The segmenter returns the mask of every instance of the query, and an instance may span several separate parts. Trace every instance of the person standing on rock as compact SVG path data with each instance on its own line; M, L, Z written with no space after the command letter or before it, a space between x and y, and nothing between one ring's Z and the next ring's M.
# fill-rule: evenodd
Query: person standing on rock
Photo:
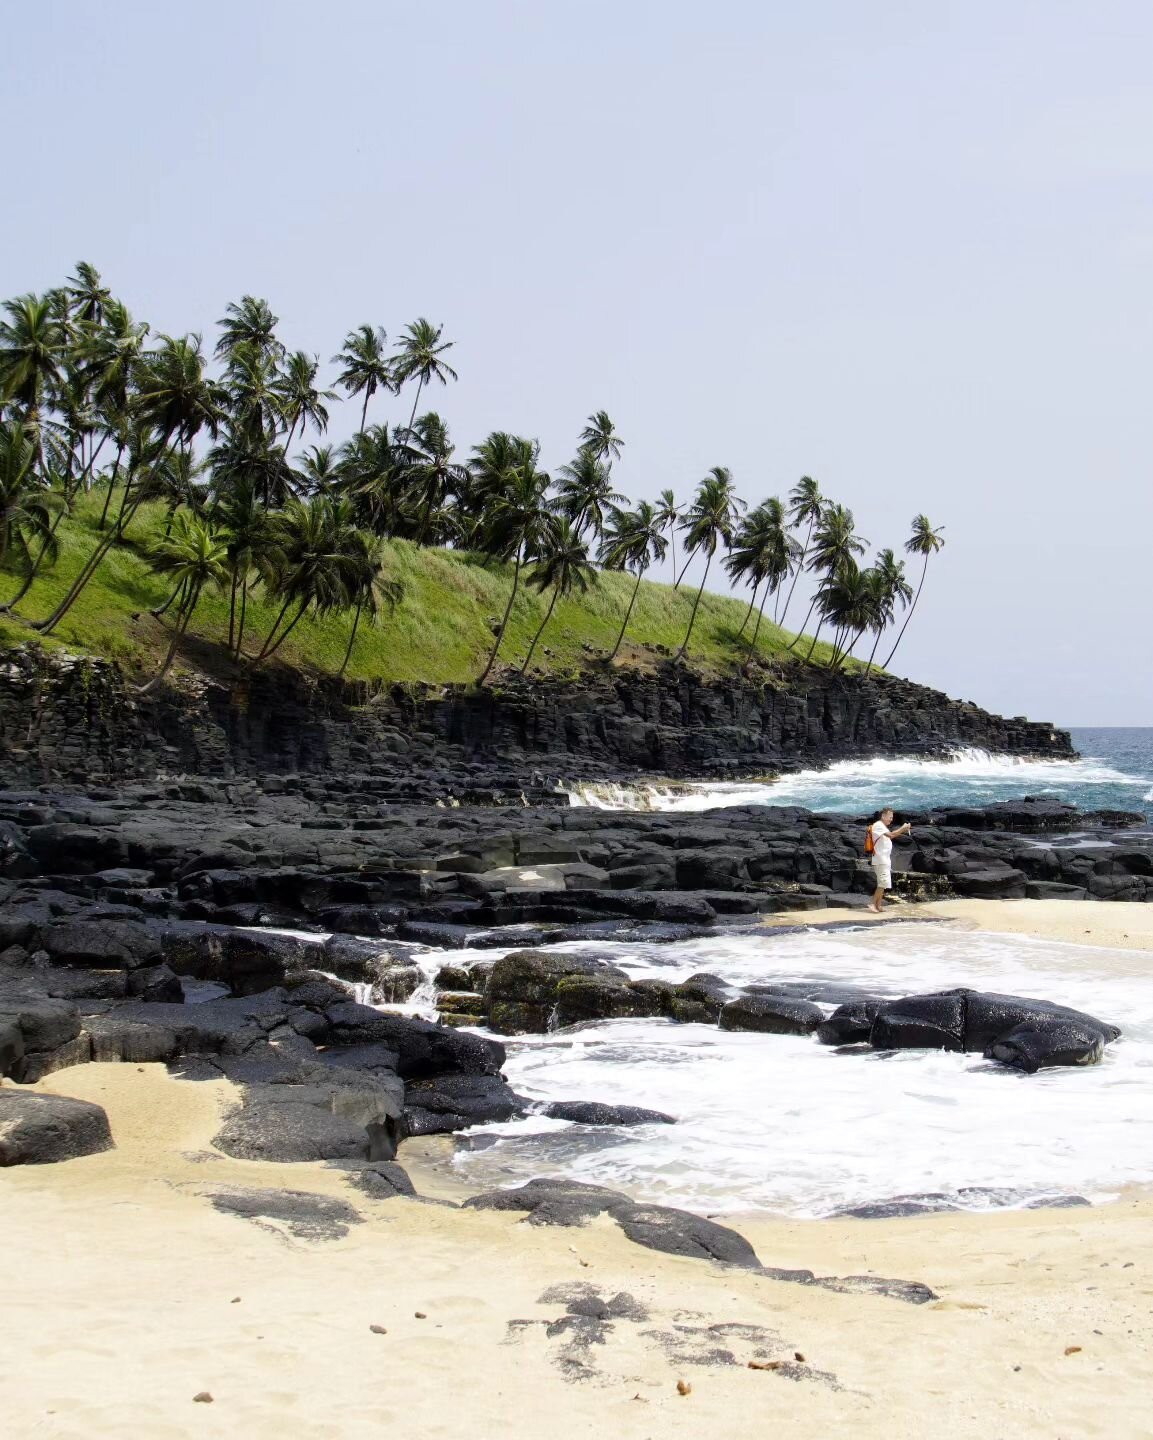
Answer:
M889 830L895 815L891 808L885 808L880 813L880 818L870 826L869 833L872 863L876 879L876 887L869 908L875 913L881 914L886 891L892 888L891 856L893 838L911 832L911 825L906 823L895 830Z

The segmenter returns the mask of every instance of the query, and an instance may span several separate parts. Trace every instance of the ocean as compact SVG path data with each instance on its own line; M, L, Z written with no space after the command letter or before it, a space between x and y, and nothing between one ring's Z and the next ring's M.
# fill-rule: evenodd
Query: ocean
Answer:
M912 812L943 804L978 805L1030 795L1054 796L1086 810L1119 809L1140 813L1153 822L1153 728L1089 728L1072 730L1072 740L1081 757L1075 761L1028 760L971 749L959 749L952 760L883 759L838 762L823 770L806 770L773 782L673 783L638 786L601 784L575 786L569 795L573 803L612 809L642 809L687 812L749 804L797 805L819 812L857 814L891 805L895 810Z
M1127 1184L1153 1181L1153 956L1141 953L913 923L876 930L724 933L671 945L596 944L595 953L639 977L678 981L705 970L734 985L833 980L892 997L960 985L1050 999L1122 1024L1123 1035L1097 1067L1054 1069L1029 1077L973 1056L921 1051L838 1054L806 1037L729 1033L712 1026L626 1020L594 1023L508 1041L507 1076L517 1090L540 1102L573 1097L643 1105L675 1115L677 1124L606 1130L542 1118L479 1127L459 1139L452 1168L478 1190L555 1173L624 1189L637 1198L719 1214L754 1209L816 1218L846 1206L928 1191L968 1209L1014 1207L1052 1196L1112 1197ZM966 750L949 762L890 759L841 763L771 783L584 786L571 794L573 804L688 812L739 804L790 804L826 812L924 809L941 803L976 805L1028 795L1052 795L1087 809L1124 809L1153 817L1153 728L1074 730L1077 762L1030 761ZM427 969L477 958L469 951L429 958Z

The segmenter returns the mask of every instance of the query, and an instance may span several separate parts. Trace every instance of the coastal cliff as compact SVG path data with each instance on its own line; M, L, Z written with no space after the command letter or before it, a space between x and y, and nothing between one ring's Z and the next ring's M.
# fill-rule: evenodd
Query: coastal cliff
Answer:
M619 671L574 682L520 682L479 690L460 687L373 686L317 678L289 669L258 671L230 687L200 677L142 696L113 661L49 653L20 646L0 656L0 754L8 783L90 782L182 774L222 776L365 772L406 780L434 772L515 778L527 765L542 779L749 774L882 755L939 755L961 746L1011 754L1065 758L1074 756L1068 732L1019 717L1007 719L912 682L885 676L834 675L802 664L752 680L706 680L686 668L667 665L654 672Z

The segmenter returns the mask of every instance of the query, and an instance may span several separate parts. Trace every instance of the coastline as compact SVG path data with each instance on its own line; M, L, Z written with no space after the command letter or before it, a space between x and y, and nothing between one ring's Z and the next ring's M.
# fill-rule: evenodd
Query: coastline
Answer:
M659 1435L744 1440L754 1415L805 1434L819 1428L866 1437L922 1437L926 1405L957 1440L1050 1436L1137 1437L1148 1433L1141 1399L1153 1335L1148 1299L1153 1195L1136 1189L1093 1209L955 1213L886 1220L792 1220L760 1215L726 1216L770 1267L811 1269L819 1275L877 1275L926 1282L939 1297L923 1306L871 1294L839 1293L639 1248L603 1217L580 1229L528 1226L518 1214L450 1209L435 1199L460 1199L410 1143L399 1156L426 1200L373 1200L351 1188L339 1168L229 1159L210 1144L238 1090L229 1081L177 1081L161 1066L108 1063L54 1071L30 1089L97 1101L107 1109L118 1148L60 1164L9 1169L0 1183L0 1223L4 1226L9 1294L0 1329L9 1363L0 1396L12 1435L54 1440L137 1432L152 1437L312 1434L321 1437L367 1437L394 1420L428 1437L497 1433L527 1413L546 1414L558 1440L608 1431L627 1440ZM956 924L1108 946L1113 915L1136 950L1153 949L1153 930L1130 923L1147 905L966 901L916 907ZM303 1240L279 1221L218 1213L210 1193L299 1191L352 1205L363 1220L337 1239ZM575 1285L604 1300L627 1291L647 1317L612 1319L598 1341L582 1342L582 1320L564 1312ZM777 1373L747 1367L755 1358L785 1361Z

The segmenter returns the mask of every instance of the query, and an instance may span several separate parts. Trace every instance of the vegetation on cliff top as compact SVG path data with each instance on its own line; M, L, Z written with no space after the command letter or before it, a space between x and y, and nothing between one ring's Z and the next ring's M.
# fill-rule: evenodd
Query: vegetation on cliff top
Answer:
M359 404L359 429L343 446L303 445L310 430L323 436L337 391L322 387L318 358L284 349L267 302L247 296L225 310L211 364L197 335L150 337L86 264L63 287L5 302L0 327L0 567L13 582L0 602L0 638L54 637L155 667L155 684L181 652L203 668L262 665L274 657L352 677L486 682L497 665L567 671L591 662L676 656L708 669L789 655L841 669L868 635L870 669L885 634L905 612L893 651L916 604L929 558L944 540L922 515L904 549L924 558L916 595L892 549L867 564L851 510L825 499L811 478L749 510L726 467L713 467L683 506L670 491L630 509L612 473L625 444L604 410L591 415L570 460L554 477L542 469L537 441L495 431L459 461L441 416L417 411L428 387L457 380L442 329L422 318L406 327L392 355L383 330L364 324L346 337L334 383ZM812 639L783 631L801 573L816 586L802 629L815 617ZM407 387L413 398L407 420L369 424L369 402ZM673 586L644 585L647 570L679 537L682 563ZM751 593L747 604L705 593L715 560ZM693 588L679 588L694 564Z

